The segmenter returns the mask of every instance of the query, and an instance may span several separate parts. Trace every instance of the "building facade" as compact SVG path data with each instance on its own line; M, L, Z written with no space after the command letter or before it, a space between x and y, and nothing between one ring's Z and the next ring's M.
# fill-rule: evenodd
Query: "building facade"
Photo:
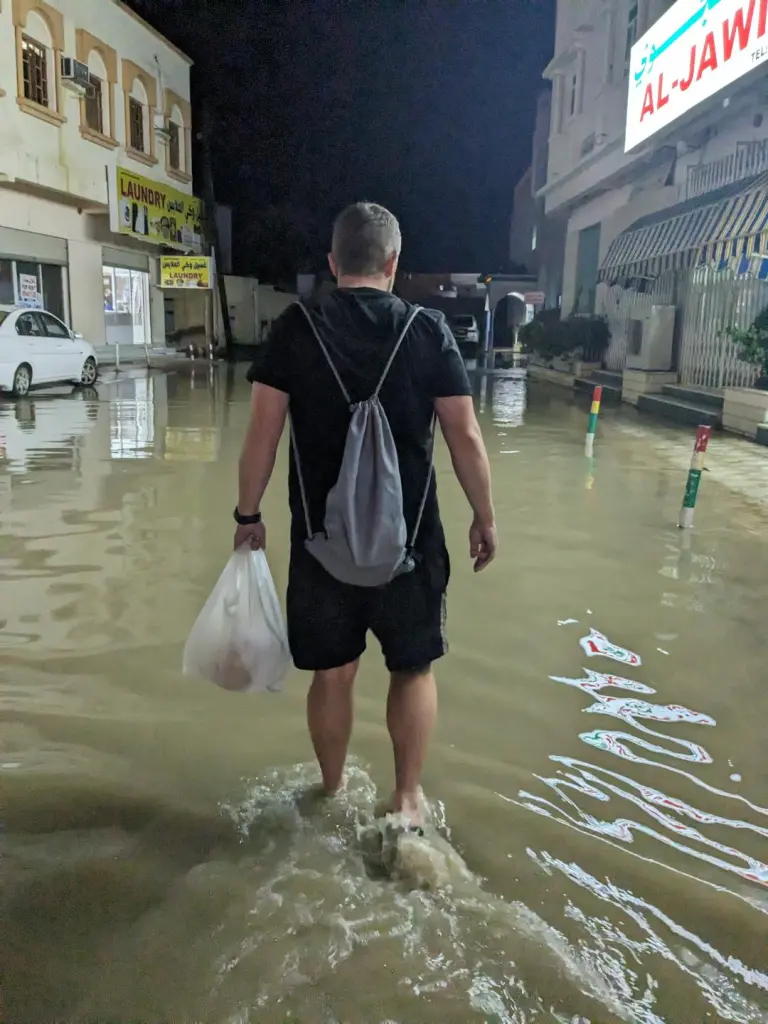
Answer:
M768 300L768 156L768 0L719 0L717 5L696 0L558 0L555 54L544 74L552 83L548 173L540 195L548 215L559 214L568 222L563 265L563 308L567 311L604 313L609 319L613 337L607 359L610 369L623 370L633 323L658 304L673 309L670 367L684 383L708 388L749 382L753 369L741 363L724 330L731 323L747 324Z
M168 293L161 288L160 257L201 252L201 205L194 197L191 159L190 60L119 0L0 0L0 309L19 304L47 308L97 346L110 343L162 345L165 340Z
M545 90L538 96L536 121L532 145L532 162L515 188L510 237L510 259L515 263L524 265L537 280L537 289L544 295L544 304L548 308L558 308L562 301L562 281L567 218L558 210L547 212L545 199L541 193L547 182L549 155L549 140L552 111L552 95L550 90Z

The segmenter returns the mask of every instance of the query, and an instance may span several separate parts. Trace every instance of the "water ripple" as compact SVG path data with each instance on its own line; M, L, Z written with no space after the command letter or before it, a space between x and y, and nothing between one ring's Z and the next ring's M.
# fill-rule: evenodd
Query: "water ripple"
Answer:
M734 881L734 877L759 886L768 886L768 864L758 856L768 835L768 809L754 804L741 795L725 792L673 763L677 761L709 766L715 761L703 745L648 725L716 727L714 716L676 703L663 704L644 699L657 691L642 681L586 669L580 678L551 675L550 680L581 691L593 701L582 712L620 720L626 730L597 729L580 733L581 742L647 769L661 769L743 809L743 818L697 807L688 800L664 792L661 788L578 758L552 754L548 759L557 767L554 776L534 775L551 796L521 788L517 800L498 794L504 800L623 849L634 845L641 836L675 853L675 861L661 864L693 881L738 898L753 909L765 914L766 902ZM644 963L650 951L659 954L693 979L710 1006L725 1019L740 1022L767 1021L767 1017L739 991L736 980L768 992L768 975L720 952L679 925L647 901L607 881L598 881L577 865L529 850L529 856L550 873L554 868L631 917L645 932L641 944L628 938L614 923L594 919L569 902L566 914L590 934L592 946L605 950L606 943L632 953L636 964ZM605 635L594 629L578 642L588 657L605 657L628 665L641 666L641 656L612 643ZM653 916L690 945L678 956L648 922ZM610 819L606 812L618 804L635 808L637 815L620 814ZM703 867L689 874L679 867L679 853ZM624 962L615 980L618 987L633 973ZM652 863L647 844L632 853ZM582 805L593 800L604 812L596 814ZM605 694L609 688L642 696ZM729 835L741 837L739 846L729 840ZM743 848L750 838L754 840L752 851ZM638 750L654 753L657 759L644 756ZM632 1012L636 1013L639 1004L636 995Z

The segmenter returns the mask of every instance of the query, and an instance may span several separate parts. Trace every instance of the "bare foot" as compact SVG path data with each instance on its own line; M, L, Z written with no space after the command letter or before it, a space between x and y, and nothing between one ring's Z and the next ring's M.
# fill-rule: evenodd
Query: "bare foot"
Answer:
M322 783L318 783L309 786L297 792L295 798L297 807L301 813L306 814L310 813L326 802L334 799L334 798L340 790L332 791L327 790Z
M416 832L423 832L423 828L427 815L426 801L421 790L413 794L393 793L391 797L377 808L376 817L383 817L387 815L401 816L404 824L408 830Z

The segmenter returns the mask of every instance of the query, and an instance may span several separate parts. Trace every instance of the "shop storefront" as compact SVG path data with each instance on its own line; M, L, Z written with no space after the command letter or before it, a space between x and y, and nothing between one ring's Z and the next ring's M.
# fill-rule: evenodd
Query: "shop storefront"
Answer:
M209 276L204 282L187 280L182 283L164 281L162 276L163 252L169 250L194 253L201 249L201 203L194 197L119 167L109 171L110 228L117 244L121 238L130 239L131 248L120 248L116 245L103 245L103 282L106 341L108 345L149 345L158 330L152 331L153 295L159 289L185 287L210 289ZM199 261L202 257L190 256Z
M103 265L104 309L106 340L107 345L147 345L151 344L150 319L150 279L149 258L145 255L104 245L102 249Z
M32 308L45 308L65 322L69 322L67 265L68 261L67 242L63 239L7 228L0 228L0 309L21 306Z

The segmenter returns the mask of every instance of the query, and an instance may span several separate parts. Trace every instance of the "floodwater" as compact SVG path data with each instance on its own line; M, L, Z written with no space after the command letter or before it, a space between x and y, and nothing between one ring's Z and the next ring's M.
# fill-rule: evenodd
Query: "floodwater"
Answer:
M106 381L89 394L44 395L0 403L0 843L1 1018L8 1024L160 1024L453 1024L525 1022L768 1022L768 759L766 755L766 600L768 596L768 453L730 438L714 439L691 534L675 529L693 435L605 407L593 463L583 458L586 407L515 378L487 379L477 400L494 470L501 548L497 564L475 578L465 553L469 515L441 443L436 465L454 567L449 603L450 654L440 666L441 716L424 783L439 832L435 847L460 853L469 872L436 879L427 890L372 870L361 845L361 827L391 783L391 757L384 725L385 674L378 652L369 652L358 683L356 728L347 794L329 811L310 804L303 793L316 777L302 715L307 679L292 672L281 695L235 695L180 676L184 637L230 553L237 458L247 415L248 389L241 369ZM287 578L285 448L265 506L273 571L281 591Z

